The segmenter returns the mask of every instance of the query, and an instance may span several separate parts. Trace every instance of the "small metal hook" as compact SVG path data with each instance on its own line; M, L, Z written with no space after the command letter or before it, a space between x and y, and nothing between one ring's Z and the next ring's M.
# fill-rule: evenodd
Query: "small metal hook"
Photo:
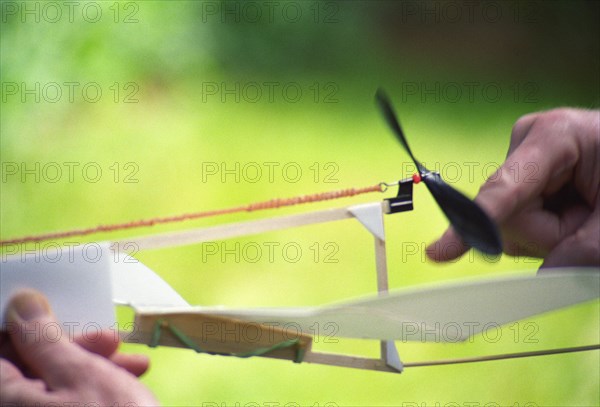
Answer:
M385 192L391 187L397 186L399 183L398 181L390 183L382 182L379 183L379 184L381 191L379 192Z
M401 184L403 184L410 181L414 181L414 177L407 177L407 178L389 183L385 182L380 182L379 185L381 189L381 192L386 192L389 188L397 186Z

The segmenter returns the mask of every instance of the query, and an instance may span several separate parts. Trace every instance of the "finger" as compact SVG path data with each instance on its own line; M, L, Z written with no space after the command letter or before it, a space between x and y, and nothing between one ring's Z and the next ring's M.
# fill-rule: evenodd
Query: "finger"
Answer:
M138 377L144 374L148 370L149 366L149 359L147 356L139 354L132 354L114 353L109 359L118 366L126 370L130 373Z
M444 262L453 260L458 258L470 249L462 240L452 227L449 227L446 231L438 240L429 245L426 249L427 256L432 260L436 262Z
M49 335L49 333L61 328L51 313L48 302L41 293L31 290L24 290L13 298L7 306L7 319L14 327L11 333L11 340L18 355L31 370L35 374L43 379L51 389L70 387L87 379L80 372L90 368L94 363L97 356L87 352L78 346L70 342L62 333Z
M120 342L118 336L112 331L100 331L96 337L92 338L81 336L75 337L75 343L87 351L91 352L108 359L118 366L139 377L146 372L149 366L149 359L145 355L133 354L128 354L118 353L117 350Z
M99 331L95 337L85 336L82 335L75 337L74 342L87 351L108 358L116 352L119 345L119 339L114 331L105 330L103 331Z
M537 198L527 206L504 223L502 227L505 254L514 256L545 257L554 247L582 226L592 213L587 205L581 204L573 204L558 214L551 210L545 210L542 198Z
M551 137L546 140L539 140L544 137L539 132L525 139L495 174L486 181L475 200L479 203L494 220L501 224L533 199L541 195L555 174L564 172L566 168L573 168L578 156L577 148L573 142L567 141L561 137ZM537 130L534 125L532 131Z
M527 242L525 243L517 241L507 241L504 246L504 253L516 257L523 257L538 258L542 258L546 252L542 252L538 244Z
M10 381L17 380L24 378L22 374L12 363L2 357L0 360L0 379L3 386Z
M0 405L38 405L42 403L46 404L53 401L52 397L46 393L44 381L25 378L22 374L16 367L6 360L0 358Z
M585 266L600 267L600 208L597 206L595 210L585 223L574 233L565 239L559 244L549 253L541 267L542 269L546 268L566 266Z
M504 253L514 256L519 256L544 257L560 240L560 218L556 213L542 209L542 200L538 198L529 205L506 221L502 227L504 240L511 243L506 245Z
M511 139L509 148L507 153L507 157L517 148L518 148L529 132L539 115L539 113L532 113L521 117L517 121L513 127L511 134Z

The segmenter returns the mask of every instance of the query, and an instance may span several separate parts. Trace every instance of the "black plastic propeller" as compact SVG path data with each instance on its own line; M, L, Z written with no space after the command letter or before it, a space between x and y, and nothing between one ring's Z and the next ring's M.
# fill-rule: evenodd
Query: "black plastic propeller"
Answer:
M502 253L502 242L496 225L482 209L475 203L443 181L439 174L430 171L417 160L411 150L387 95L380 88L376 94L376 99L388 124L415 164L423 181L454 228L466 244L484 253L496 255Z

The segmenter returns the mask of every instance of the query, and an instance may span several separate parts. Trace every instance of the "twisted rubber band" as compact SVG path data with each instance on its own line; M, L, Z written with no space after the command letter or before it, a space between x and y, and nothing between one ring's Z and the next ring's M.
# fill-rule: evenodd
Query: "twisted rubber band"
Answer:
M79 236L84 236L93 234L145 227L150 227L159 224L164 224L182 222L196 219L243 212L250 212L324 201L337 199L359 195L374 192L383 192L382 184L376 184L368 187L339 190L287 198L280 198L233 207L221 209L204 211L165 217L157 217L153 218L99 226L82 229L76 229L59 232L32 235L9 239L0 240L0 246L11 244L20 244L30 242L35 242Z

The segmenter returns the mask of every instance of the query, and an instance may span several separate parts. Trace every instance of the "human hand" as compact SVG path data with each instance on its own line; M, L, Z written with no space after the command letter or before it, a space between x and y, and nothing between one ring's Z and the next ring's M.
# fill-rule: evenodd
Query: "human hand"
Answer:
M498 225L501 231L506 254L545 258L542 267L576 266L600 266L600 111L562 108L544 112L529 114L519 119L513 128L510 145L506 161L482 186L475 200ZM453 229L449 228L440 239L427 247L427 255L434 261L442 262L456 259L469 250Z
M5 405L39 405L73 403L78 404L148 406L158 405L157 401L148 389L135 378L144 373L148 366L148 359L140 355L127 355L116 352L118 341L113 332L105 331L92 342L80 336L73 341L63 335L48 335L43 327L57 327L56 321L44 296L38 292L28 290L20 293L11 300L6 315L8 331L0 340L0 404Z

